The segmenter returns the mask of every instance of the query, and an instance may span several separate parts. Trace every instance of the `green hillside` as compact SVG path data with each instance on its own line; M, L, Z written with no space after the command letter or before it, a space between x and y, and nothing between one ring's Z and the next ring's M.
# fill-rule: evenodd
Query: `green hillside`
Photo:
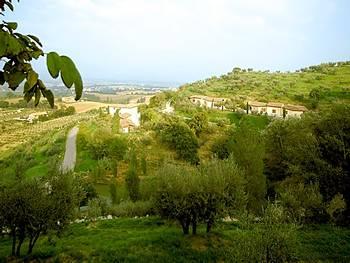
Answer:
M332 103L346 103L350 102L350 61L346 62L330 63L313 66L292 72L285 72L255 71L252 69L245 69L235 68L230 72L219 77L214 77L180 87L180 93L187 96L194 95L201 95L221 97L227 97L237 102L242 102L247 100L274 101L304 105L310 108L314 108Z

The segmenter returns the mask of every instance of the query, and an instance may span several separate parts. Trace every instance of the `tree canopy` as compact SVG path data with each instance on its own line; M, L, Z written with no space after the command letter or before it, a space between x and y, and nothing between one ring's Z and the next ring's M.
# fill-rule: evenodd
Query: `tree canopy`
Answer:
M51 76L56 79L60 76L65 86L70 89L74 84L75 92L75 99L79 100L82 95L83 85L82 78L74 63L69 57L52 52L46 53L42 50L43 46L38 37L30 34L25 35L16 31L18 26L16 22L4 22L0 24L0 58L4 63L2 70L0 70L0 85L7 84L9 89L14 91L24 82L23 90L24 98L28 103L34 96L35 105L38 105L42 96L47 99L51 107L54 107L54 96L51 90L46 87L43 81L39 78L39 74L34 70L31 64L32 60L38 60L41 56L46 56L47 67ZM1 0L0 5L1 15L4 15L6 7L12 11L14 10L12 0Z

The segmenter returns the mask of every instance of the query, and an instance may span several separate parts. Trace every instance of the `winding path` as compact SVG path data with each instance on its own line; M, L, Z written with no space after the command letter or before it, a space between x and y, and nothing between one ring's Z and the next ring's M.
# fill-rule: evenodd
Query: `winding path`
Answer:
M76 140L79 129L78 127L74 127L69 133L67 138L66 145L66 149L64 159L61 167L61 171L64 173L66 173L74 170L75 165L76 161Z

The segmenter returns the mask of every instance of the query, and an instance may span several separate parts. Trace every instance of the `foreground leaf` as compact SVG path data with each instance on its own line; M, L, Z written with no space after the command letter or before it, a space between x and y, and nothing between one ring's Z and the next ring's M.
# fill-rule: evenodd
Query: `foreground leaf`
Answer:
M47 56L47 67L50 74L53 78L57 78L61 69L61 57L55 52L50 52Z
M61 56L61 74L62 80L64 84L67 88L71 88L72 86L79 77L79 74L76 68L74 63L69 57L65 56Z
M28 86L29 84L29 89L30 89L37 83L38 79L38 75L35 71L31 70L33 71L29 71L27 78Z

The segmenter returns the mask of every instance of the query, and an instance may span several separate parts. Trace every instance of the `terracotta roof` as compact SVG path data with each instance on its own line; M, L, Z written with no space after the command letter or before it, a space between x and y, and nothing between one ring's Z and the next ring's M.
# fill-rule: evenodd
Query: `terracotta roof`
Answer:
M249 105L255 107L264 107L268 104L262 102L252 101L253 102L248 102Z
M286 105L285 108L286 110L295 111L299 111L306 112L307 110L307 108L303 106L297 105Z
M272 102L268 102L270 103L267 103L268 108L269 107L281 108L285 105L282 103Z
M120 118L125 119L129 118L130 116L131 118L131 114L129 113L121 113L123 114L119 114Z
M226 98L222 98L212 97L199 95L196 95L188 97L191 99L201 99L212 102L212 101L216 102L220 102L225 101L228 99Z
M135 127L135 125L131 120L127 119L121 119L120 122L121 129L122 128Z

